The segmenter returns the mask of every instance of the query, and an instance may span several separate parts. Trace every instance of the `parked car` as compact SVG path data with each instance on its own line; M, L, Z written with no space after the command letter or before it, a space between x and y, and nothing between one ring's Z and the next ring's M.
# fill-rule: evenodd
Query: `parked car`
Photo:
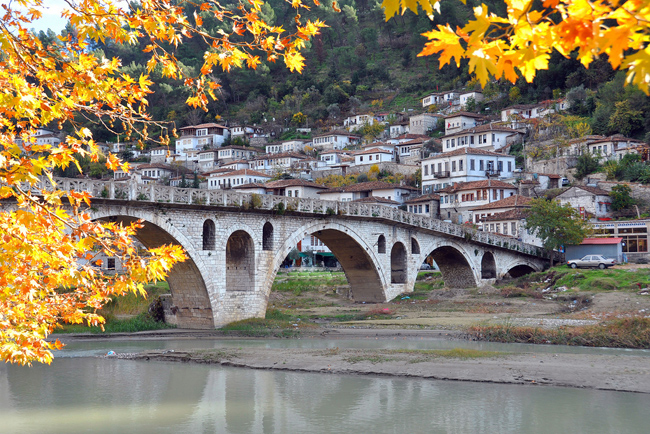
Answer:
M597 267L603 269L610 267L616 264L616 259L610 258L600 255L587 255L580 259L576 259L567 261L567 265L572 268L585 267Z
M420 270L431 270L431 266L427 263L425 262L420 266Z

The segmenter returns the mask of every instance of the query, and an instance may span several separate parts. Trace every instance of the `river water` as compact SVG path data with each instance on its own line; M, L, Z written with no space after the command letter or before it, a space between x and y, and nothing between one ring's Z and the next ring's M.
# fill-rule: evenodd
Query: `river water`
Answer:
M314 347L385 347L422 348L459 346L459 342L398 340L368 341L285 340L273 341L168 340L164 341L85 342L72 344L58 354L51 366L35 365L31 368L0 364L0 433L345 433L647 433L650 429L650 395L549 387L501 385L414 379L280 372L161 362L147 362L96 357L109 351L126 352L157 348L239 347L246 345ZM521 347L506 347L514 351Z

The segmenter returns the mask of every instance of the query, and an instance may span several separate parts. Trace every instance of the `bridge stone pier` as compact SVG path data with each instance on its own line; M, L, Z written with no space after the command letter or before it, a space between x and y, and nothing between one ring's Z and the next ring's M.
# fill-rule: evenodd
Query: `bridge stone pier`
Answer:
M58 179L60 189L90 192L93 196L91 212L93 218L127 223L140 219L144 225L136 237L148 248L170 243L181 245L190 259L173 267L168 279L172 295L171 313L166 320L185 328L215 328L233 321L265 315L272 284L277 272L286 256L305 236L314 235L330 248L345 272L354 300L360 302L383 302L413 290L419 267L430 253L439 267L446 285L452 287L473 287L508 274L515 276L542 269L549 263L543 250L507 237L480 231L383 206L270 196L249 195L220 190L181 189L171 187L65 179Z

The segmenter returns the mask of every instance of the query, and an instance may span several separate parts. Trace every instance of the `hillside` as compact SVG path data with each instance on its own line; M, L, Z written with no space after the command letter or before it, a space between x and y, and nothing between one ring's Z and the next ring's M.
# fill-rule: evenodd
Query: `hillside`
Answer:
M420 34L444 22L454 25L464 23L472 8L482 2L469 0L465 6L460 2L442 2L440 14L431 22L424 14L406 13L385 22L379 2L364 0L345 0L339 3L342 13L335 13L331 6L313 7L304 18L323 18L329 27L311 42L305 52L306 68L302 74L291 74L282 63L263 62L256 70L244 69L215 73L222 85L220 99L210 103L208 113L191 109L184 104L188 94L180 82L162 78L159 70L153 71L154 93L149 99L154 120L172 121L179 127L217 120L231 124L275 124L286 127L290 125L294 114L300 112L307 116L297 126L326 127L337 124L350 114L372 112L422 111L420 99L427 91L480 88L468 73L467 64L439 67L437 56L417 57L426 40ZM475 110L486 114L495 113L508 105L532 103L566 96L572 103L571 113L586 123L594 134L610 135L618 133L643 140L650 129L650 99L637 89L623 86L623 75L617 75L605 61L595 61L588 70L573 58L566 59L556 52L551 59L549 70L540 72L532 84L520 79L515 85L501 81L490 82L484 90L486 102L477 104ZM93 47L97 54L121 58L124 71L136 76L146 73L146 58L141 47L99 43ZM196 71L200 67L207 45L195 37L171 50L185 68ZM290 30L295 27L291 5L281 0L270 0L263 10L266 21ZM220 23L205 15L204 26L211 33L218 31ZM113 140L113 136L95 126L96 139ZM502 11L506 5L499 1L488 1L489 10ZM41 33L42 40L55 44L54 33ZM195 10L188 3L186 13L191 16Z

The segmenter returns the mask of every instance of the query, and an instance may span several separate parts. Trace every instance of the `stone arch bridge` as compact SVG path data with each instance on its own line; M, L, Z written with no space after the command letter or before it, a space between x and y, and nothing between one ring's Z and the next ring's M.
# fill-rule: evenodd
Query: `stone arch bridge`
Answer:
M430 253L438 265L445 283L452 287L474 287L482 282L509 274L514 277L544 268L549 263L542 249L502 236L383 206L276 196L242 194L227 190L200 190L131 183L120 183L58 178L58 187L64 190L87 191L93 196L91 212L92 218L123 222L143 220L144 226L136 236L147 248L169 243L182 245L190 259L173 267L168 279L172 295L172 317L167 319L185 328L213 328L238 320L265 315L272 283L285 257L305 236L314 235L330 248L343 268L355 301L384 302L413 289L420 266Z

